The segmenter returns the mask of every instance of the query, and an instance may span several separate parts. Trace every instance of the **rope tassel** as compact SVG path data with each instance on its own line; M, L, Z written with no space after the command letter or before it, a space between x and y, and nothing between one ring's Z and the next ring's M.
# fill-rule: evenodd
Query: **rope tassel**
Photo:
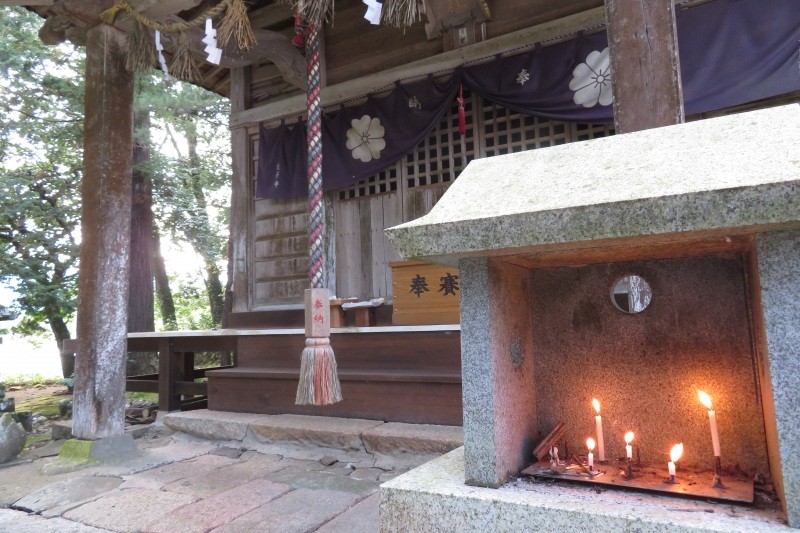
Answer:
M130 72L149 72L153 67L157 59L157 53L154 39L149 30L144 24L137 22L135 27L130 36L130 44L128 48L126 67Z
M308 158L307 162L309 223L309 277L312 288L305 291L305 319L306 347L302 352L300 377L296 397L296 405L329 405L342 400L335 356L330 344L330 303L329 290L325 288L324 247L325 208L322 187L322 114L320 106L320 48L319 25L310 24L306 50L308 79L307 98L308 119L307 128Z
M228 8L220 24L218 31L218 37L219 47L224 48L234 38L240 50L250 50L257 42L248 17L247 7L243 0L227 0Z
M305 290L306 346L301 355L300 378L296 395L296 405L328 405L342 401L340 384L334 352L330 344L330 314L329 293L328 289L315 288Z

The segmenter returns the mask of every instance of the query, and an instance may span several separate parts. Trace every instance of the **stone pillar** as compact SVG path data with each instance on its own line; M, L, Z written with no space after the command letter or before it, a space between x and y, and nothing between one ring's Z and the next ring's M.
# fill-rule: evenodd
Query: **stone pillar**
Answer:
M800 388L800 229L760 234L756 235L757 268L757 281L760 285L760 301L754 301L754 315L757 337L764 336L759 347L760 373L771 474L791 527L800 528L800 404L798 400ZM763 328L757 327L763 319Z
M131 196L133 92L133 75L125 69L126 35L109 25L101 24L88 30L87 37L84 143L84 171L82 187L82 231L77 332L78 343L73 411L73 436L82 439L93 440L124 434L126 341L128 304Z
M459 263L461 282L461 324L462 379L464 410L464 436L466 484L497 488L530 462L537 430L533 366L530 272L526 269L484 257L463 259Z
M684 121L683 99L680 72L680 66L673 0L653 0L646 2L633 2L629 0L606 0L606 17L613 89L615 126L618 134L681 123Z

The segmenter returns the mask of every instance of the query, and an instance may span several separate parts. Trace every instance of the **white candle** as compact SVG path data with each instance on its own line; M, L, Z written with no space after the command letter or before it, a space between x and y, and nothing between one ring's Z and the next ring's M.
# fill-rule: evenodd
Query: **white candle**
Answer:
M675 476L676 468L675 464L679 459L682 455L684 448L683 444L680 443L673 446L670 452L670 461L668 465L669 476Z
M587 442L587 447L589 451L587 458L588 466L590 471L593 471L594 459L594 455L592 452L595 447L595 442L593 438L588 438L586 444Z
M597 438L598 458L599 461L604 461L605 459L604 441L602 423L602 418L600 415L600 404L597 399L593 399L592 402L594 408L598 415L595 417Z
M627 432L624 437L626 444L626 455L627 459L632 459L632 447L631 443L634 438L634 433L632 432Z
M712 442L713 452L715 457L721 457L719 438L715 414L715 410L709 410L708 412L711 431L712 437Z
M712 408L712 400L710 396L702 390L698 390L698 396L701 402L708 410L709 421L711 433L713 453L715 457L721 457L719 438L715 412Z

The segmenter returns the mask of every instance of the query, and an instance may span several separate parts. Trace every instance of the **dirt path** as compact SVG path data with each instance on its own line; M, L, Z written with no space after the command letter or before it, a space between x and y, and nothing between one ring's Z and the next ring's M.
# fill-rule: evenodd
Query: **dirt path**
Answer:
M16 387L9 388L6 392L6 397L13 397L17 405L23 404L35 400L42 398L53 398L53 401L56 402L69 396L65 385L41 385L21 388L14 390Z

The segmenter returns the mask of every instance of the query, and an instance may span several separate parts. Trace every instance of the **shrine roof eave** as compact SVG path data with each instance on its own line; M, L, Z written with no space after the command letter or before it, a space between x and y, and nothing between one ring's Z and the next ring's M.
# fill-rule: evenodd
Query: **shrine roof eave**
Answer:
M511 254L520 250L552 250L594 241L615 242L661 236L663 242L677 235L739 235L800 225L800 108L797 104L506 155L473 160L428 215L386 230L388 238L403 257L452 264L461 257Z

